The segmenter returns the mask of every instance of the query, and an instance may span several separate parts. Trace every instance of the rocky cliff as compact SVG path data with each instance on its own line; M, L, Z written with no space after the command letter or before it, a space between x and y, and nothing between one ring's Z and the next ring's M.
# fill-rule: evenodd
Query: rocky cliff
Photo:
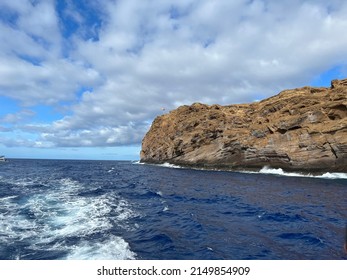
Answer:
M282 91L277 95L259 102L226 106L214 105L210 106L194 102L191 106L182 106L177 109L156 118L142 142L141 162L160 163L166 162L188 166L194 166L212 168L241 169L255 169L267 166L289 170L299 170L309 172L319 172L334 171L347 172L347 79L332 81L330 88L320 88L306 87Z

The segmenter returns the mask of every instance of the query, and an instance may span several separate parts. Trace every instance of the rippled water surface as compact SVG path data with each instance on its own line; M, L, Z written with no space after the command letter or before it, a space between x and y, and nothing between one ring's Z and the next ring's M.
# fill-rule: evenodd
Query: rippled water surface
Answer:
M289 176L269 174L269 170L256 174L194 170L137 164L132 162L104 161L24 160L11 160L0 164L0 259L347 259L343 249L347 216L346 204L347 182L343 174L328 177L337 179Z

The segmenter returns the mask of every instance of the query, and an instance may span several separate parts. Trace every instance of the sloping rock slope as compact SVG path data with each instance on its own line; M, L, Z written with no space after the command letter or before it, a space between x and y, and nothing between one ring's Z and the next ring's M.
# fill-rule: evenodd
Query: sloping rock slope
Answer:
M257 169L266 166L288 170L298 170L310 172L321 172L332 171L347 172L347 79L332 81L331 88L320 88L306 87L283 91L277 95L259 102L226 106L214 105L210 106L194 102L191 106L182 106L164 115L157 117L142 142L141 161L151 163L161 163L166 162L188 166L211 168L242 169Z

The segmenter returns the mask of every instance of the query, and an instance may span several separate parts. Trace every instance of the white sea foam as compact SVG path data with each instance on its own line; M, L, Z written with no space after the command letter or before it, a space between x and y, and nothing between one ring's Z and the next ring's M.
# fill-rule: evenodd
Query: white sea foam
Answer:
M134 211L132 211L130 206L128 202L127 201L122 199L123 200L119 200L116 205L116 217L118 221L121 221L138 216Z
M287 172L280 168L276 168L264 167L259 171L259 173L264 174L270 174L283 176L298 177L307 177L314 178L333 179L347 179L347 173L330 173L328 172L321 175L317 175L305 174L294 172ZM255 172L249 172L252 173L257 173Z
M167 162L166 162L162 164L157 164L145 163L138 161L134 161L131 163L135 164L148 165L153 165L162 167L171 168L184 168L178 165L171 164Z
M266 174L271 174L285 176L302 177L309 176L311 175L306 175L298 173L292 172L286 172L282 170L284 169L278 168L271 168L264 166L259 172L259 173Z
M97 243L90 241L86 241L82 242L76 246L70 248L70 253L66 259L71 260L90 260L88 259L97 260L116 260L114 259L123 260L130 260L136 258L136 254L129 249L129 244L120 237L116 236L112 236L105 241L101 243Z
M162 191L157 191L156 194L158 194L161 198L163 195Z
M258 172L254 171L239 171L242 173L259 174L257 173L265 174L269 174L282 176L297 177L322 178L325 179L347 179L347 173L343 173L335 172L332 173L328 172L321 175L303 174L304 173L292 172L287 172L280 168L272 168L265 166L259 171ZM159 164L155 164L158 166L169 168L184 168L181 166L172 164L165 162L167 163ZM224 171L226 170L212 169L196 168L192 168L192 170L218 171ZM132 163L136 164L147 164L145 163L141 163L139 161L135 162Z
M7 200L18 197L15 195L11 196L9 196L0 198L0 201L4 201Z
M113 167L106 172L110 173L115 171L115 168Z
M159 166L169 168L183 168L181 166L172 164L166 162L162 164L157 165Z
M337 172L333 173L328 172L326 173L322 174L324 175L317 176L315 176L319 178L334 179L347 179L347 173L335 173Z
M112 228L115 221L118 227L129 228L128 219L137 215L128 201L116 195L84 196L78 194L86 190L90 191L94 189L68 178L51 182L44 193L39 192L31 194L28 187L28 198L18 200L17 196L11 196L0 199L0 244L11 244L23 240L30 241L32 249L41 250L55 250L70 251L68 259L135 259L135 254L129 249L129 245L120 236L112 236L102 241L95 241L91 242L85 241L71 245L64 244L56 240L65 240L70 237L76 237L80 238L95 233L105 232ZM29 186L29 182L22 181L17 184L21 186ZM48 243L52 244L47 248Z

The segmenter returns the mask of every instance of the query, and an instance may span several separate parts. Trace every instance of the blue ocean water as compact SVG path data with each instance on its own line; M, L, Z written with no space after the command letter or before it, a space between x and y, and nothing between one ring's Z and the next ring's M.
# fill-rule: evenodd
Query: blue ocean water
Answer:
M140 164L123 161L28 160L15 159L0 164L0 259L182 259L347 259L343 247L347 217L346 197L347 191L347 174L326 174L321 178L307 177L296 174L286 174L280 170L265 169L260 173L251 173L196 170Z

